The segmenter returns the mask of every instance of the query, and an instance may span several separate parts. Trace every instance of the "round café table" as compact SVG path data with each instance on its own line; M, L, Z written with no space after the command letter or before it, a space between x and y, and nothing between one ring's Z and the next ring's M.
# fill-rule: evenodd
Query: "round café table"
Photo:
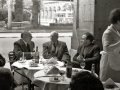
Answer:
M45 70L39 70L41 71L37 71L34 75L34 79L32 83L36 85L41 89L39 90L68 90L70 81L71 81L71 78L68 78L66 76L64 82L63 80L57 81L53 81L55 80L51 81L50 78L54 76L50 75L46 75L44 71ZM66 70L66 68L64 67L59 67L59 70ZM58 76L57 74L58 78L62 78L63 77L58 74ZM80 71L82 69L76 69ZM73 70L75 69L74 67Z

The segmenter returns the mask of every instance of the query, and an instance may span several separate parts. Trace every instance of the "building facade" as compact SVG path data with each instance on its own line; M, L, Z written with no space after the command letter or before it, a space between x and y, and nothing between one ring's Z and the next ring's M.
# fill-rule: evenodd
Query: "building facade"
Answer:
M48 25L48 27L51 23L60 24L66 24L70 23L73 24L73 10L74 12L73 7L73 2L67 1L43 1L43 5L41 10L40 13L41 11L40 19L41 17L40 21L41 19L41 24L44 25Z

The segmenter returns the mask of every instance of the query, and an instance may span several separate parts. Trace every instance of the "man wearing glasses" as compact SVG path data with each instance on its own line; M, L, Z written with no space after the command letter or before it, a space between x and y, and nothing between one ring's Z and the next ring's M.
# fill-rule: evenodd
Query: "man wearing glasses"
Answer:
M31 41L32 39L32 35L30 31L25 31L21 33L21 39L20 39L14 43L14 48L13 52L15 53L15 60L19 60L22 55L23 52L25 52L24 55L26 58L27 59L31 59L32 58L31 53L32 52L34 51L34 47L35 45L33 41Z

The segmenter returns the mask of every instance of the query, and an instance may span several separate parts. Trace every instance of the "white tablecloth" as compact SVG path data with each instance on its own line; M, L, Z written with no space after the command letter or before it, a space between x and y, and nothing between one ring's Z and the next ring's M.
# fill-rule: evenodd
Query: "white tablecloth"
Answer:
M15 62L11 65L18 68L22 70L23 70L23 71L28 78L32 81L34 78L33 76L35 72L36 72L43 69L45 67L41 64L38 64L38 67L30 67L29 64L32 60L28 60L24 63L21 63L18 61Z
M50 82L50 77L51 79L52 75L46 75L44 71L45 70L39 70L41 71L37 71L34 75L34 79L33 83L38 86L39 86L40 90L68 90L69 84L71 80L70 78L65 77L65 78L64 82L61 78L62 78L58 73L57 77L61 80L57 82L51 81ZM65 70L66 72L66 68L64 67L59 67L58 66L59 70ZM79 69L73 68L74 71L75 69L79 71L81 71L81 69ZM64 76L66 76L65 74Z
M29 64L32 60L26 60L26 62L25 63L21 63L18 61L15 62L11 65L18 68L22 70L23 70L23 71L28 78L32 81L34 79L33 75L34 77L34 73L40 70L43 70L44 69L44 65L39 63L38 66L39 67L30 67ZM56 66L62 66L64 64L62 62L58 61L58 65ZM43 59L44 62L46 59Z

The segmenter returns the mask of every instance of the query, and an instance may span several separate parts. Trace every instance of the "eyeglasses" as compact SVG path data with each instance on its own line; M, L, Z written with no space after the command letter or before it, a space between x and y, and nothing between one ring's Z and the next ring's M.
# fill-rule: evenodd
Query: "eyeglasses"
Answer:
M30 35L26 36L32 38L34 38Z

